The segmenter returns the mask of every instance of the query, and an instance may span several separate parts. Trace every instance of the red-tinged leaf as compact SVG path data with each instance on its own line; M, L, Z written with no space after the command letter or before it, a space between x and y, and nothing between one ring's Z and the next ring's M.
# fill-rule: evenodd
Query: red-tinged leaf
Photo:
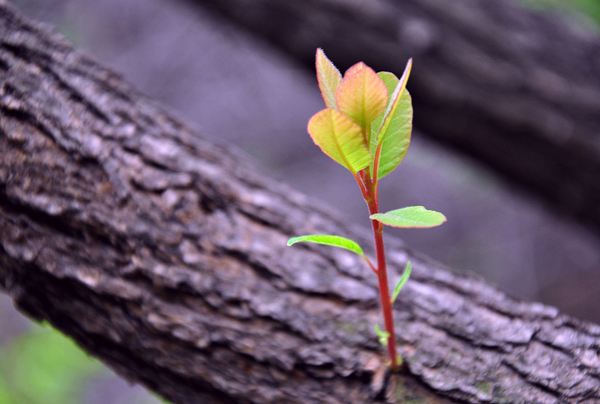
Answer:
M370 165L371 156L360 127L346 115L336 110L328 108L321 111L314 115L310 120L308 124L308 131L314 143L318 145L325 154L346 168L354 174Z
M338 110L348 115L358 124L365 129L370 126L372 121L384 111L389 98L387 89L382 79L368 66L361 62L351 67L345 74L336 91L336 100ZM370 130L366 135L370 137Z
M316 69L318 85L325 104L328 108L336 108L336 103L335 94L339 84L342 79L342 75L332 62L327 57L321 48L318 48L316 54Z

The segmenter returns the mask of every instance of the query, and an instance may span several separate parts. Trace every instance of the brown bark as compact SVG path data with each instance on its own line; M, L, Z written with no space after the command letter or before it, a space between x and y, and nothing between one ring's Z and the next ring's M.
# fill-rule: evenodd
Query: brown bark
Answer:
M361 1L323 0L192 0L197 4L213 11L264 39L314 72L314 48L323 47L336 63L346 67L360 59L383 70L402 72L408 57L413 57L416 66L409 84L415 108L415 125L423 134L469 155L556 209L600 233L600 91L600 36L593 30L570 25L558 16L527 9L514 0L383 0Z
M21 310L36 319L50 322L128 379L138 382L177 403L308 403L317 402L348 403L464 400L470 402L594 402L600 400L600 327L560 315L554 308L513 300L475 278L454 274L428 259L407 251L398 241L389 240L390 271L395 279L407 256L414 262L414 275L399 299L395 312L399 335L399 349L407 361L404 373L392 376L379 372L383 356L371 328L378 319L376 279L352 254L320 248L286 248L288 235L316 231L333 232L368 239L367 231L347 228L331 213L293 190L258 174L244 158L228 148L207 142L133 90L117 76L69 47L62 39L21 18L8 6L0 6L0 288L10 295Z

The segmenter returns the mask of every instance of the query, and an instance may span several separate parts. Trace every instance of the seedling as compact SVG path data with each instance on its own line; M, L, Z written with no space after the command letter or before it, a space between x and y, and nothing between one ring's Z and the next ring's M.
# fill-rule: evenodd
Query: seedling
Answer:
M325 234L313 234L290 238L287 246L302 242L321 244L346 249L360 256L378 278L380 300L385 330L375 324L375 332L381 344L387 347L392 370L398 370L401 359L397 353L392 306L409 277L412 269L411 263L407 261L403 274L395 286L391 298L388 283L383 235L384 225L399 228L431 228L442 224L447 220L443 214L417 205L381 213L379 209L378 189L380 180L395 170L405 157L411 140L413 110L410 95L406 87L412 66L412 59L409 60L400 79L390 72L375 72L363 62L359 62L348 69L343 76L320 48L316 51L316 69L318 85L326 107L314 115L308 122L308 131L313 141L325 154L348 170L355 178L370 215L376 255L376 266L357 242L341 236Z

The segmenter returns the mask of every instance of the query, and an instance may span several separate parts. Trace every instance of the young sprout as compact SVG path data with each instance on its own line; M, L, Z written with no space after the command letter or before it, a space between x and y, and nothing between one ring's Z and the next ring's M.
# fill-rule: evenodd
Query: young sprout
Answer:
M381 344L387 347L392 370L398 370L401 359L397 352L392 306L409 277L412 269L411 263L407 261L403 274L396 284L391 297L388 282L383 236L384 225L399 228L431 228L442 224L447 220L443 214L418 206L412 206L381 213L379 209L378 189L380 179L394 171L405 157L410 143L412 127L412 108L411 97L406 87L413 62L410 58L400 79L390 72L375 72L363 62L359 62L348 69L343 76L320 48L316 51L316 68L318 85L326 107L317 113L309 120L308 131L313 141L325 154L348 170L354 177L369 211L374 239L376 258L376 265L365 255L360 245L354 241L337 235L317 234L294 237L288 240L288 246L301 242L307 242L343 248L359 255L378 277L380 300L385 329L375 325L375 332Z

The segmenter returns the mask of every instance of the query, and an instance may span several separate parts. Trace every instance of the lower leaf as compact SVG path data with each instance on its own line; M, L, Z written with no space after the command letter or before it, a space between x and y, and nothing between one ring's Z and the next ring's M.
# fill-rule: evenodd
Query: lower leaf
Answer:
M374 330L378 338L379 342L382 346L386 347L388 343L388 340L390 336L389 332L386 331L381 329L378 324L374 324Z
M306 235L293 237L288 240L287 245L290 246L300 242L305 242L318 244L331 246L348 250L360 256L364 256L364 252L360 245L353 240L341 236L324 234L314 234L310 235Z
M412 270L412 265L410 261L407 261L406 265L405 266L404 271L401 277L397 283L395 287L392 296L391 301L392 305L396 300L401 290L408 280L411 274Z

